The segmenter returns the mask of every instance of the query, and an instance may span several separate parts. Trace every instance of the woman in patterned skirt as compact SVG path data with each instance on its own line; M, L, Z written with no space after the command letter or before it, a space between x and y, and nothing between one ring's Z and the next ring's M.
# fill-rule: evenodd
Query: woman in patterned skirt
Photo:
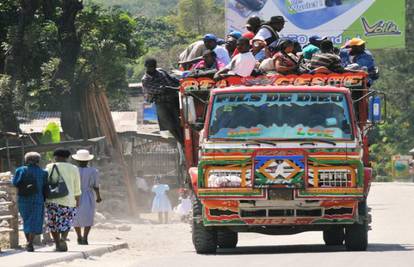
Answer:
M71 155L70 151L63 149L58 149L54 151L55 163L48 164L46 168L49 173L49 179L55 182L58 181L58 175L56 170L50 178L54 164L56 166L65 183L69 193L65 196L60 198L46 199L47 219L47 226L52 234L56 247L56 251L61 251L63 252L68 250L66 240L73 223L73 219L76 213L76 209L79 205L81 192L79 171L77 167L67 162L67 160Z

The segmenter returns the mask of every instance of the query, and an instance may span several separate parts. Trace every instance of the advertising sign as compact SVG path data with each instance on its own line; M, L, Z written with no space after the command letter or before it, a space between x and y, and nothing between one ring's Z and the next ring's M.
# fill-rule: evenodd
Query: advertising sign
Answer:
M246 32L245 25L248 17L255 15L266 21L272 16L281 15L285 18L286 22L285 27L280 33L281 36L297 40L302 44L308 43L309 37L313 35L317 35L330 38L336 45L342 45L348 40L354 37L358 37L367 41L367 45L370 49L401 48L405 48L405 0L289 0L226 0L226 25L228 31L237 30L242 32Z
M144 104L144 123L155 124L153 123L158 123L157 116L156 108L155 104L151 103L153 104Z
M410 155L394 155L392 158L392 164L393 162L392 169L392 173L394 177L407 177L410 173L410 163L413 159L414 158Z

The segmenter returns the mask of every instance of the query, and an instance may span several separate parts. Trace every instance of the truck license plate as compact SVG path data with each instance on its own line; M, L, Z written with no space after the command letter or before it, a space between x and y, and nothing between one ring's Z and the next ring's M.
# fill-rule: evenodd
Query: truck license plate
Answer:
M269 200L293 200L293 190L291 189L283 189L277 188L279 189L269 189Z

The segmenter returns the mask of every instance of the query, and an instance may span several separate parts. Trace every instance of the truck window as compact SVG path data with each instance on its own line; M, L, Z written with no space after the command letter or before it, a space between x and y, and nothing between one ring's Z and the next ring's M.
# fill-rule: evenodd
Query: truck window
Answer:
M211 139L223 138L228 139L295 139L299 138L308 139L316 138L339 139L352 139L352 130L348 106L347 99L343 94L337 93L273 93L263 93L241 93L219 94L214 97L212 112L210 120L209 137Z

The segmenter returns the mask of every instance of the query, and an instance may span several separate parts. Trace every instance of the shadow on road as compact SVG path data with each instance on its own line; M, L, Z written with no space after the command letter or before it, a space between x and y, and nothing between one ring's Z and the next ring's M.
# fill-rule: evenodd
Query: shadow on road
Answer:
M347 252L345 246L337 246L315 245L290 245L286 246L244 246L238 247L234 249L217 249L217 255L226 255L249 254L275 254L298 253L316 253L343 252ZM386 244L372 243L374 244L369 244L367 252L375 252L398 251L410 251L414 250L414 245L408 244Z

